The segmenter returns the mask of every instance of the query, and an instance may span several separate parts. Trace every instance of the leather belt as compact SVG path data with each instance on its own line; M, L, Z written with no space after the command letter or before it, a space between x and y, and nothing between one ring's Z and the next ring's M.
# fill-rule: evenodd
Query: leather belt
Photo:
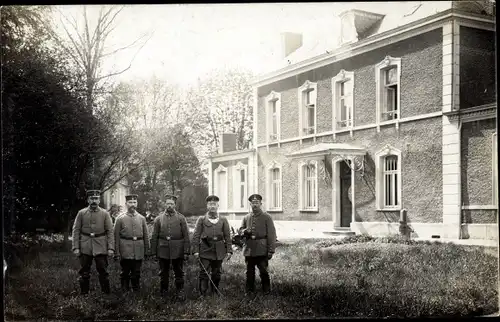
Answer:
M143 237L128 237L120 236L121 239L130 240L135 240L133 241L139 240L143 240Z
M81 232L82 235L93 237L98 237L105 236L106 234L106 232L98 234L93 233L89 233Z
M183 240L183 238L179 238L175 239L177 238L173 238L170 236L168 236L164 237L162 236L158 238L160 238L168 241L171 240Z
M212 237L208 237L209 240L216 241L220 241L224 240L223 236L214 236Z
M252 235L250 238L253 240L267 239L267 235L266 237L259 237Z

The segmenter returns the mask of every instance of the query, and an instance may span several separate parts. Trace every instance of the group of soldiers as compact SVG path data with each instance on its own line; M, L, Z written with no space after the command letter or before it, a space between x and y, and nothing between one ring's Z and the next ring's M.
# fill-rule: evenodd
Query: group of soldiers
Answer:
M165 210L154 219L151 237L149 236L146 218L137 211L138 196L133 194L126 196L126 211L115 218L114 224L108 211L100 207L100 190L88 190L87 195L88 207L81 209L76 216L72 233L72 250L80 261L79 280L81 294L88 294L90 286L90 275L92 263L94 260L102 292L111 293L108 270L108 257L113 257L120 262L121 269L120 280L122 291L139 291L140 287L141 267L144 259L152 256L158 261L160 270L160 294L166 297L169 286L169 272L172 267L175 279L175 288L179 298L184 299L184 264L192 254L199 264L198 285L200 295L213 294L221 294L219 290L223 261L230 259L233 253L230 225L226 217L218 214L219 198L213 194L206 198L207 210L205 214L197 219L192 240L190 238L186 218L176 210L177 196L165 195ZM248 199L253 210L243 218L238 234L244 238L243 254L246 264L246 277L245 294L255 294L255 266L259 269L262 285L262 291L266 294L270 292L270 279L267 265L275 252L276 242L276 230L271 216L261 209L263 197L258 194L253 194Z

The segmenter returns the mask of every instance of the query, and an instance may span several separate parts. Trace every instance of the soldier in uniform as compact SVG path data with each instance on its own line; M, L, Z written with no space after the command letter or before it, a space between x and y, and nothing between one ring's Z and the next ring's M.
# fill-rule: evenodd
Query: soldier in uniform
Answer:
M153 232L151 238L151 249L154 256L155 254L159 261L160 269L160 292L164 297L168 291L169 283L169 274L171 265L175 275L175 285L179 296L182 300L184 296L183 290L184 286L184 279L183 262L187 261L190 251L190 242L187 222L184 216L175 210L175 205L177 197L170 195L166 195L166 210L154 219Z
M277 237L274 223L271 217L268 213L261 210L262 202L262 197L258 194L254 194L249 197L252 209L252 212L244 216L239 231L240 235L245 236L246 242L243 249L243 255L245 256L246 268L246 293L251 295L255 290L255 265L259 270L263 292L267 295L270 291L270 279L268 269L268 262L272 257L275 251Z
M126 196L126 204L128 211L120 216L117 217L114 228L116 250L116 254L115 258L120 258L120 265L122 270L121 275L121 285L122 291L127 292L130 288L130 281L134 292L139 291L140 287L140 274L142 262L149 251L149 237L146 218L136 211L137 207L137 202L138 196L134 194Z
M80 276L80 286L82 294L88 294L90 286L90 273L93 259L95 262L97 271L99 275L99 279L101 290L105 293L110 293L109 273L107 272L108 260L108 256L113 256L114 250L113 228L111 218L109 214L106 210L99 207L100 199L100 190L89 190L87 193L87 199L89 206L79 211L75 219L72 232L72 249L75 255L79 257L81 268L79 272Z
M232 255L232 245L230 231L230 226L227 218L218 216L218 203L219 199L216 195L211 195L206 198L208 212L203 216L199 217L196 223L193 239L193 246L194 256L199 259L200 268L199 277L199 288L201 295L205 295L207 291L209 283L208 282L209 278L207 272L211 269L211 290L213 295L218 290L221 277L221 269L224 258L230 259Z

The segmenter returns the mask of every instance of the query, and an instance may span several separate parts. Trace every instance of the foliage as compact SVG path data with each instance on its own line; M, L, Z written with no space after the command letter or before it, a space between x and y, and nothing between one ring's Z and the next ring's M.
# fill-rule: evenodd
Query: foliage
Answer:
M109 267L110 277L114 289L109 297L104 297L100 293L96 274L92 274L93 295L86 297L77 296L78 261L70 253L60 252L57 245L52 251L48 248L37 257L30 260L24 270L10 276L6 283L5 312L7 319L31 319L35 318L58 319L138 319L156 320L173 319L227 319L258 318L262 319L322 317L407 317L479 315L493 313L498 309L497 296L497 257L485 254L485 248L445 244L419 245L406 245L390 243L352 243L319 249L312 243L300 243L278 248L270 264L273 290L270 296L259 295L254 299L245 299L243 293L245 273L244 259L241 252L236 252L230 262L224 262L221 289L224 297L199 299L196 288L197 282L198 266L192 257L186 264L186 302L178 302L173 297L163 300L158 295L159 280L157 274L158 262L146 260L142 267L142 289L140 294L121 295L119 289L119 264L111 262Z
M84 107L83 103L72 90L73 76L67 67L65 58L57 49L46 45L47 36L42 18L45 11L43 7L2 7L2 40L7 44L2 52L2 110L4 155L3 160L4 170L3 181L6 191L4 195L7 223L3 229L9 233L13 230L14 222L18 231L34 230L38 226L43 225L58 230L62 229L66 220L65 212L70 204L75 204L80 190L81 179L90 164L87 152L95 147L97 143L87 125L100 123Z
M253 108L251 80L252 75L249 71L234 69L214 69L205 79L200 79L198 85L190 89L186 97L186 104L191 110L190 121L187 127L198 145L206 147L199 152L205 157L212 152L216 151L220 143L220 137L222 133L237 133L237 149L244 149L249 148L253 133Z

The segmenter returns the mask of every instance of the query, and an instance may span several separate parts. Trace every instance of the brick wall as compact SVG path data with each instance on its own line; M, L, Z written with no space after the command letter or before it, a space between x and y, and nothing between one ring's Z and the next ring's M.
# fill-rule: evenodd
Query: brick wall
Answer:
M462 202L464 206L473 205L489 205L493 204L492 182L492 157L492 135L496 130L495 118L473 122L463 123L461 137L462 189Z
M378 134L375 129L355 131L352 139L348 133L337 135L335 143L350 143L364 147L368 150L366 170L362 178L358 173L355 179L356 221L385 221L394 222L399 220L399 212L386 213L376 212L375 197L375 174L374 155L388 143L402 151L402 206L408 210L408 218L409 222L436 223L442 221L442 140L441 119L437 117L431 119L402 123L397 131L394 125L383 127ZM301 146L298 141L282 144L282 148L271 146L268 153L266 148L259 148L259 191L265 191L265 167L274 160L282 164L283 168L283 212L272 215L278 220L321 220L328 221L332 220L332 209L331 184L327 184L319 175L318 181L319 191L319 213L303 213L298 211L298 160L291 160L285 155L314 144L310 139ZM332 136L319 137L317 142L333 142Z
M495 46L495 33L492 31L483 30L461 26L460 29L460 108L467 108L492 103L496 101L496 83L495 78L496 74L495 55L496 57Z
M282 139L298 137L298 106L297 89L307 80L318 83L317 126L318 132L332 131L332 104L331 79L338 74L341 69L354 72L354 126L370 124L375 122L376 91L375 80L375 65L382 61L387 55L402 59L401 68L401 117L407 117L439 111L442 105L442 27L424 34L405 40L313 70L280 81L260 88L258 93L259 97L258 127L259 133L258 143L264 143L265 119L265 97L273 90L282 94L281 116L281 135Z

